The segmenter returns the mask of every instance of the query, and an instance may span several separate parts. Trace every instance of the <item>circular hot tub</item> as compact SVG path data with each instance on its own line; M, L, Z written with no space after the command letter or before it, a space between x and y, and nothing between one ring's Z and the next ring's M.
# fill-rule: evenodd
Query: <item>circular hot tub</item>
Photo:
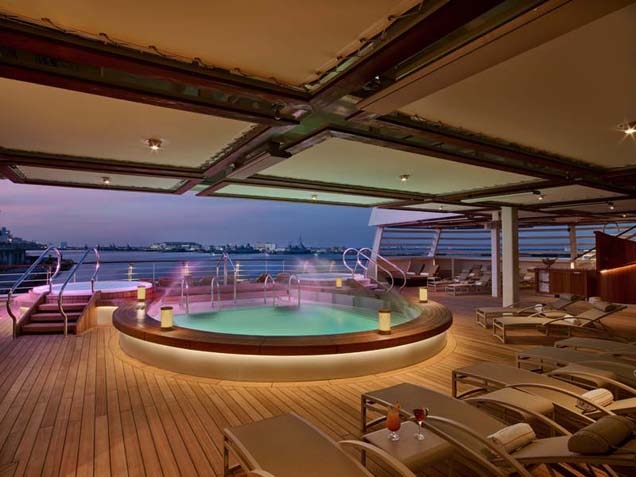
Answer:
M332 379L366 375L400 368L418 363L437 354L446 345L446 332L452 323L452 314L444 306L432 302L419 306L408 305L401 311L392 311L392 329L390 334L378 333L377 310L382 301L333 293L330 303L302 302L300 307L256 306L207 311L188 315L176 313L173 330L161 330L158 318L130 303L119 307L113 315L113 324L120 332L120 346L128 354L146 363L176 372L220 379L247 381L295 381Z
M96 281L94 285L94 290L102 292L102 298L112 299L113 298L132 298L136 297L138 286L144 286L149 294L153 287L152 283L141 281L116 281ZM92 295L91 286L91 282L69 282L64 291L64 297L83 297ZM49 291L48 285L44 285L33 288L32 292L36 294L41 294ZM58 296L61 287L61 284L52 285L51 296Z

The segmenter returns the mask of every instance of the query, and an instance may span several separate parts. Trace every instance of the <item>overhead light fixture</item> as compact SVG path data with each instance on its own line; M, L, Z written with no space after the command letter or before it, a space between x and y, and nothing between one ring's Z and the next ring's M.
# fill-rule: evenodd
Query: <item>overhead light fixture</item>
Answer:
M611 202L607 202L607 203L609 210L613 211L615 208L614 203L610 201Z
M631 122L623 123L618 125L618 129L625 133L627 135L631 135L629 136L636 134L636 120Z
M316 194L312 194L311 199L314 201L318 200L318 195Z
M157 151L161 149L163 144L163 140L156 138L150 138L145 141L145 142L148 147L153 151Z
M106 185L110 185L111 182L109 177L107 176L103 176L102 179L103 184Z
M410 177L410 175L408 174L403 174L399 177L401 182L406 182Z
M533 193L536 197L538 201L539 199L540 201L544 200L545 197L540 191L537 190L533 191Z

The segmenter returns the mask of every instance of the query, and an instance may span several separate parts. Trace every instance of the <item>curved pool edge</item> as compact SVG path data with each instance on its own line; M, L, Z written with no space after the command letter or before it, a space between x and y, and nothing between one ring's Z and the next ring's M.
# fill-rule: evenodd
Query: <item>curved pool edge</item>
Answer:
M423 306L420 316L404 324L394 327L390 335L382 335L374 331L368 331L335 335L305 336L250 336L215 333L176 327L168 331L161 331L159 322L146 314L146 310L138 310L136 304L127 303L113 313L113 325L120 331L119 344L125 353L149 365L175 372L211 378L240 381L302 381L345 378L372 374L398 369L418 363L439 353L446 345L446 332L452 324L452 312L440 304L431 302Z
M150 342L121 333L119 343L123 351L130 356L152 366L178 373L217 379L235 381L270 382L311 381L350 378L395 370L416 364L434 356L443 350L447 341L447 334L445 330L440 334L420 341L382 349L341 354L299 355L245 355L213 352L179 348Z
M435 336L447 330L452 324L452 314L447 308L434 302L423 305L420 316L393 328L391 334L383 335L374 330L332 335L300 336L268 336L224 334L174 326L172 330L165 331L161 330L159 321L147 315L145 310L138 310L136 304L128 303L119 307L113 314L113 324L121 333L146 341L179 348L222 353L249 355L305 355L340 354L363 351L368 351L408 344Z

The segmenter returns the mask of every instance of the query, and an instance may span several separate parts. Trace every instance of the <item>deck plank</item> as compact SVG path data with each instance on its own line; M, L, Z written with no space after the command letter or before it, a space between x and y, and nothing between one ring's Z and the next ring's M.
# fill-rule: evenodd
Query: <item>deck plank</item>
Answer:
M223 428L293 411L310 420L335 439L359 438L359 399L361 393L402 382L413 382L449 394L451 369L481 361L514 362L514 352L537 343L501 344L486 330L474 324L474 307L498 304L497 300L486 296L452 298L432 291L430 295L451 308L455 317L447 347L439 354L424 362L404 369L357 378L295 383L243 383L200 378L173 373L148 366L125 355L118 347L118 332L112 327L95 328L80 336L26 336L12 340L10 318L0 312L0 475L76 475L80 476L165 475L220 475L222 470ZM607 325L626 338L636 338L636 310L632 307L606 321ZM447 474L445 466L438 466L426 474L435 477ZM383 477L389 474L371 461L370 470ZM414 300L417 289L405 289L405 295ZM456 475L470 475L470 468L466 467ZM536 334L537 342L546 339Z

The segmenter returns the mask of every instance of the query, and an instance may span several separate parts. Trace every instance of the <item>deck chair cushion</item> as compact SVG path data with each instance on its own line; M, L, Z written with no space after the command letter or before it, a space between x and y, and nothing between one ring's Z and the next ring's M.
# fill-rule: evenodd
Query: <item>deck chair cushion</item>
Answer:
M500 430L488 436L488 439L501 446L509 453L514 452L514 451L527 445L535 439L536 435L531 426L526 423L518 423L503 428Z
M586 455L603 454L607 454L619 447L625 442L633 437L634 431L634 423L627 417L613 415L603 417L596 422L578 431L569 438L568 443L568 449L572 452Z
M614 303L612 303L604 301L598 301L594 303L593 302L593 307L601 311L606 312L612 311L616 306Z
M581 395L581 397L586 399L601 407L604 407L609 405L614 401L612 393L608 390L604 388L598 388L586 392ZM591 406L586 402L581 400L577 400L576 406L584 411L589 412L595 411L598 409Z

